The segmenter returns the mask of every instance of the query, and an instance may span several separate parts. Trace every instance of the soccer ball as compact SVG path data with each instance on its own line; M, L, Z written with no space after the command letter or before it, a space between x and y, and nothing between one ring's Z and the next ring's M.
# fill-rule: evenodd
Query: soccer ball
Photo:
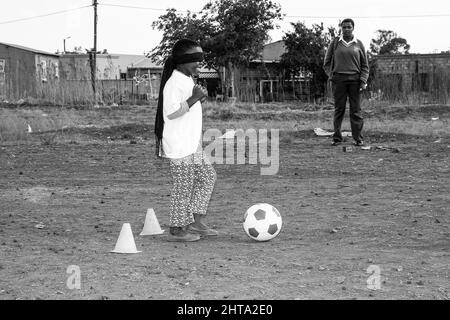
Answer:
M282 219L280 214L276 208L269 204L263 203L252 205L247 211L244 216L243 226L246 233L249 237L255 240L260 241L267 241L272 239L278 235L281 229L282 225Z

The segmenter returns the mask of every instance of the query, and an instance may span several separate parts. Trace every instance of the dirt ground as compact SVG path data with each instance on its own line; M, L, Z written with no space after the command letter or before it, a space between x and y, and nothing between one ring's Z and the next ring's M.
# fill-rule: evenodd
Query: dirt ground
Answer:
M210 204L208 222L220 232L219 236L188 244L167 242L170 183L167 164L154 157L152 111L141 108L139 121L107 128L71 128L64 130L64 140L44 144L38 137L21 143L0 142L0 299L301 299L450 299L449 267L450 257L450 180L449 169L450 135L441 136L439 141L433 136L374 131L366 131L367 144L386 148L367 151L359 149L344 153L341 147L331 147L329 138L315 136L311 128L280 131L280 167L277 175L261 176L259 165L216 165L217 183ZM283 218L282 232L270 242L256 242L247 237L241 226L245 209L258 202L270 203L279 210ZM139 254L111 254L122 225L130 222ZM165 233L157 236L140 236L147 208L153 208ZM81 269L81 289L68 289L68 267L75 265ZM372 270L379 270L380 288L373 290L368 289L368 281L375 275ZM205 128L226 125L218 119L205 120ZM447 106L439 114L441 120L450 118ZM414 117L429 116L416 110ZM408 111L396 119L412 116Z

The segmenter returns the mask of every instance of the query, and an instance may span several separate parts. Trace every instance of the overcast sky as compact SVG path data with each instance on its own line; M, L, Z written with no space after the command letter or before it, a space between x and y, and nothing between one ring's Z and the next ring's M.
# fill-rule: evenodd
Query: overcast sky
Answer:
M270 32L272 41L280 40L285 32L291 30L290 22L302 21L307 25L323 22L325 26L337 26L339 18L352 17L355 21L355 34L369 49L369 44L378 29L394 30L400 36L406 39L411 46L410 53L429 53L450 50L450 38L447 33L450 28L450 0L379 0L375 1L353 0L277 0L273 0L281 5L283 13L289 16L279 23L280 29ZM2 0L0 11L0 42L12 43L50 52L63 51L63 38L66 38L66 50L72 50L74 46L93 48L93 8L89 7L63 13L32 19L8 23L12 20L27 18L90 5L93 0L16 0L10 1ZM142 54L149 51L160 42L162 35L151 28L151 23L164 13L164 11L127 8L98 5L98 50L106 49L111 53ZM98 0L100 4L109 4L133 6L158 9L175 8L179 10L199 11L207 2L206 0Z

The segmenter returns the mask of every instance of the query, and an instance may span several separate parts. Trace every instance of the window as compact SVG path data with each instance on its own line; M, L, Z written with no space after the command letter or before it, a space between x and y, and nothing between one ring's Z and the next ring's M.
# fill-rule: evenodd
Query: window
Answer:
M53 62L53 66L55 75L55 78L59 79L59 63L57 62Z
M125 73L120 73L120 79L126 80L127 78L127 74Z
M0 59L0 81L1 83L5 82L5 61L4 59Z
M47 82L47 61L43 60L40 62L41 74L41 81L43 82Z

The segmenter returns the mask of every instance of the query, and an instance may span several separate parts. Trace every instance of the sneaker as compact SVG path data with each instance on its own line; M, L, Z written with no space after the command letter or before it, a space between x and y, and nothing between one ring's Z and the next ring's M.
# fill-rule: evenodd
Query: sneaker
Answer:
M200 240L200 236L197 234L190 233L180 227L171 227L170 230L168 237L168 241L185 242L191 242Z
M337 146L341 144L343 142L339 141L335 140L336 141L333 141L331 145L333 146Z
M187 228L188 232L191 232L195 234L199 234L205 236L217 236L218 234L219 233L215 230L207 227L204 229L189 225Z
M363 146L364 144L365 143L361 140L359 140L353 143L355 144L353 145L358 146Z

